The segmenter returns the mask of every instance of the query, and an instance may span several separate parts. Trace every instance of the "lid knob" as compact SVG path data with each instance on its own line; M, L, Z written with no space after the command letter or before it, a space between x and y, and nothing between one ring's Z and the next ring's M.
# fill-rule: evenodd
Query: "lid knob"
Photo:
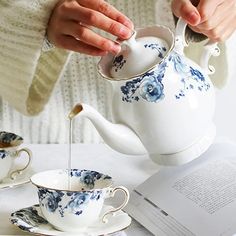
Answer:
M121 41L121 51L113 59L111 64L110 73L113 78L128 78L136 76L144 73L153 67L157 64L162 60L169 50L168 44L163 40L157 37L149 36L144 37L136 38L136 31L128 40Z

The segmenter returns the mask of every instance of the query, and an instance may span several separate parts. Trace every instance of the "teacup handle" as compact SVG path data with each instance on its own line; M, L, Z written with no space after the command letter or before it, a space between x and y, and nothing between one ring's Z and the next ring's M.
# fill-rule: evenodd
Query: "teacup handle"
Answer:
M115 193L120 190L124 193L125 197L125 198L122 204L118 207L117 208L113 208L109 210L105 213L104 213L102 217L102 221L103 223L107 223L107 217L109 214L113 214L118 211L122 209L126 206L128 202L130 197L129 190L126 188L122 186L117 186L119 187L110 188L109 191L109 197L114 197Z
M215 71L214 67L210 65L208 65L209 60L211 56L219 56L220 52L220 50L218 46L217 47L217 43L210 40L208 40L208 41L204 46L203 52L200 59L200 65L203 70L208 74L213 74ZM178 53L182 55L184 54L184 48L188 45L185 39L185 32L187 25L187 23L181 18L179 18L179 19L176 26L175 37L175 45L174 50Z
M30 150L27 148L21 148L23 149L16 150L16 153L15 158L19 157L20 156L22 152L26 152L28 156L28 161L24 167L20 169L15 170L10 173L10 177L11 179L15 179L15 174L18 173L16 174L20 174L25 170L26 170L29 165L30 165L32 158L32 154L31 150Z

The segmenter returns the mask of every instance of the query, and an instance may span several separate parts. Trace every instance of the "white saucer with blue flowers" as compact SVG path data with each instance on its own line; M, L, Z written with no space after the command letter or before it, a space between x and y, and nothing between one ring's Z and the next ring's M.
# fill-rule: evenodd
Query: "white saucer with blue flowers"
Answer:
M28 167L26 171L22 173L16 175L14 179L8 178L3 179L0 183L0 190L3 189L11 188L20 186L21 185L25 184L30 182L30 179L33 174L35 174L35 171L31 168L33 167Z
M12 224L16 225L18 227L22 230L26 232L43 235L75 235L74 233L63 232L56 229L44 218L41 212L39 205L34 205L29 207L21 209L11 214L10 220ZM126 229L131 223L131 219L129 215L121 210L110 216L107 223L97 222L93 225L87 228L85 232L77 233L76 232L76 236L95 236L111 234ZM102 212L106 211L113 206L104 205Z

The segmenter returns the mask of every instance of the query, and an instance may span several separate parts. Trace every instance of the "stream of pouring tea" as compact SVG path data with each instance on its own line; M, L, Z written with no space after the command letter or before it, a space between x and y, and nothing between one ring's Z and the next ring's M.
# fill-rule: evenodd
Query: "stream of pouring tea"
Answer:
M71 164L72 156L71 152L72 153L71 151L72 147L71 149L72 143L72 126L73 118L69 117L69 150L68 154L69 152L68 165L68 190L71 190L71 175L70 177L71 169Z
M73 124L73 118L83 110L83 108L81 104L76 104L78 105L75 105L71 111L68 116L69 120L69 150L68 167L68 190L72 190L71 181L71 168L72 152L71 153L72 146L72 138L73 134L72 136Z

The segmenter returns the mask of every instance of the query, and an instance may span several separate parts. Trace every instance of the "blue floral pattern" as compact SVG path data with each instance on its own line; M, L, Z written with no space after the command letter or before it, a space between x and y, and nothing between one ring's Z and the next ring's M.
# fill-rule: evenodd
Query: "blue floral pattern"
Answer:
M151 43L149 44L145 44L144 47L146 48L150 48L150 49L158 51L158 57L162 59L163 59L165 54L166 54L167 51L166 47L162 46L158 45L160 44L155 43Z
M96 190L76 192L73 191L69 192L57 190L50 190L45 188L39 187L38 188L38 192L40 204L48 211L52 213L56 212L57 210L63 218L66 211L67 211L71 212L76 215L79 215L83 213L83 209L86 204L91 200L92 200L96 201L100 199L103 194L104 194L102 190ZM66 199L67 204L63 204L63 198L69 198L68 202Z
M96 189L96 181L102 180L106 180L111 181L111 177L107 175L102 174L98 172L89 170L85 170L71 169L69 172L69 176L77 178L78 183L82 184L83 188L79 191L71 191L57 190L49 189L41 187L38 187L38 191L39 201L41 205L49 212L53 213L58 211L61 217L64 217L64 215L67 211L71 212L76 215L79 215L83 213L84 206L90 201L97 201L107 192L102 189ZM64 202L63 199L67 199ZM64 203L67 202L67 204Z
M140 93L141 97L149 102L155 102L162 99L164 96L163 91L164 87L160 79L160 82L154 75L150 75L146 78L144 77L143 81L140 86Z
M175 96L176 100L186 96L187 91L195 89L197 89L201 92L206 91L210 88L210 85L206 80L204 76L199 70L187 65L187 63L183 60L185 59L175 52L173 52L169 57L169 61L171 62L174 69L177 73L179 75L182 86L178 92Z
M4 159L7 155L6 151L4 150L0 150L0 159Z
M126 62L126 60L125 60L123 55L118 55L120 56L115 57L112 64L112 67L114 67L116 72L121 69L122 69L122 68Z
M43 217L39 215L38 211L35 209L39 207L39 205L35 205L35 206L22 209L16 212L11 214L11 222L16 225L21 229L28 232L31 232L34 227L36 227L41 224L48 224L48 221L43 218Z
M80 177L80 183L82 183L85 187L86 185L86 189L93 189L95 185L96 181L97 181L101 179L106 180L111 180L111 177L107 175L102 174L98 172L89 170L85 170L71 169L69 174L70 174L71 177Z
M55 212L58 207L58 203L61 201L64 194L62 191L56 190L51 190L51 191L47 189L43 188L38 188L38 193L40 202L45 206L47 210L51 212Z
M150 72L147 72L143 75L137 78L132 80L125 83L125 85L121 86L121 92L123 93L122 100L127 102L138 101L140 100L140 97L149 102L157 102L163 99L164 97L164 86L162 82L163 77L164 77L167 64L166 62L162 62L157 68Z
M178 90L174 95L176 99L179 99L186 96L187 91L191 90L196 89L201 92L208 91L211 85L207 81L202 73L197 69L190 66L185 62L184 58L177 53L173 51L167 58L158 65L156 67L153 71L147 72L143 75L136 78L128 81L120 87L122 94L122 101L130 103L134 101L140 101L140 97L141 98L149 102L156 102L161 101L164 97L164 87L163 80L165 76L166 68L170 68L175 71L180 78L181 86Z

